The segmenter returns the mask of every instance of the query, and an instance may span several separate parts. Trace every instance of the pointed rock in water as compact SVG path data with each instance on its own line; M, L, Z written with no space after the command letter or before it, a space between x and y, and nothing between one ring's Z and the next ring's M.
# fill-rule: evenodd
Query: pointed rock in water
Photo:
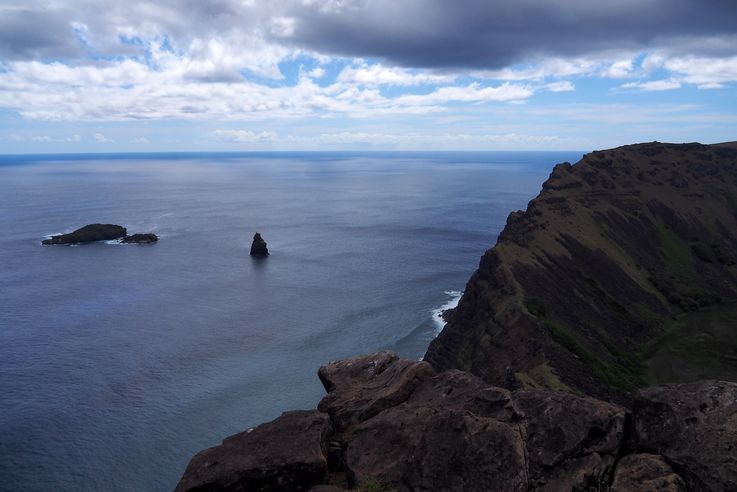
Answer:
M42 245L71 244L75 244L118 239L126 236L127 232L126 228L118 225L108 224L89 224L70 233L66 234L57 235L42 241Z
M250 256L268 256L269 254L267 247L267 243L263 239L258 231L254 236L250 251Z

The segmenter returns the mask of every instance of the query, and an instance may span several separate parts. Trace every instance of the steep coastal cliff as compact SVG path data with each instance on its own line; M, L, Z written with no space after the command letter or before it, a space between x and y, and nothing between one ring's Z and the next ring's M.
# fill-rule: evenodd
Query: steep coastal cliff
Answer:
M526 211L511 213L496 245L485 254L442 334L432 342L424 359L438 369L465 369L492 383L510 388L542 388L571 391L621 401L631 389L669 379L651 361L667 366L669 343L679 340L678 332L687 332L695 338L691 346L680 347L678 363L695 369L681 379L734 377L737 348L732 341L737 330L710 330L710 341L698 340L698 333L689 333L692 324L710 325L698 313L710 307L729 317L737 296L737 145L664 144L655 142L590 153L577 164L557 164L538 197L531 201Z
M233 490L306 490L327 492L345 490L524 490L708 491L737 490L737 239L737 144L710 145L649 143L588 154L577 165L559 164L525 212L512 212L496 246L486 252L441 335L431 343L424 361L402 360L389 351L326 364L317 373L327 393L316 410L288 412L273 421L228 438L192 458L176 491ZM682 382L643 388L661 382Z

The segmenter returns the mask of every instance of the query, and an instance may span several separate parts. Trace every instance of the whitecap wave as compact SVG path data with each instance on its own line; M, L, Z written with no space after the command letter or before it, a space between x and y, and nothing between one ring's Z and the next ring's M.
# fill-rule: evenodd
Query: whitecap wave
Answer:
M439 334L445 326L446 322L443 318L442 313L446 310L456 308L463 293L462 291L446 291L445 294L451 298L444 304L439 307L432 310L432 318L435 325L435 337Z

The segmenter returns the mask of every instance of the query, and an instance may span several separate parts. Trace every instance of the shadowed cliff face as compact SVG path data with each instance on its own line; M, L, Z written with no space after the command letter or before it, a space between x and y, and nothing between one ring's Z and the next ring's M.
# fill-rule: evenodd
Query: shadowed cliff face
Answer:
M687 144L663 144L655 142L590 153L576 164L557 164L539 196L530 202L527 211L511 213L495 247L486 252L442 334L430 346L424 359L440 371L452 368L467 370L492 383L512 388L521 387L566 390L618 400L629 390L653 381L647 366L654 353L684 326L684 314L737 301L737 143L713 145ZM702 377L720 377L716 374L696 371ZM737 367L737 356L730 362Z

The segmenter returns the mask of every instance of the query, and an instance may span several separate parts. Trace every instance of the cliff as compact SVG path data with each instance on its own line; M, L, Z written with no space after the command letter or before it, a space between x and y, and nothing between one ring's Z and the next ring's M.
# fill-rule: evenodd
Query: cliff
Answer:
M191 458L176 491L236 490L334 492L354 488L358 490L545 491L598 490L633 491L737 490L737 382L737 357L737 144L710 145L650 143L591 153L575 165L558 164L526 211L512 213L496 245L486 252L441 335L432 342L423 361L402 360L389 351L326 364L317 373L327 393L315 410L288 412L275 420L235 435ZM681 382L643 388L649 383Z
M542 388L571 391L618 401L626 400L628 390L648 384L700 378L732 378L737 376L737 348L733 341L737 329L714 329L721 316L733 317L731 302L737 299L737 143L713 145L687 144L664 144L655 142L590 153L575 165L557 164L539 195L530 202L526 211L511 213L496 245L485 253L441 335L432 342L424 358L438 370L454 368L470 371L489 382L509 388ZM674 361L684 366L678 375L666 370ZM694 341L686 344L678 335L686 332ZM710 344L698 339L708 331ZM710 313L711 325L703 313Z

